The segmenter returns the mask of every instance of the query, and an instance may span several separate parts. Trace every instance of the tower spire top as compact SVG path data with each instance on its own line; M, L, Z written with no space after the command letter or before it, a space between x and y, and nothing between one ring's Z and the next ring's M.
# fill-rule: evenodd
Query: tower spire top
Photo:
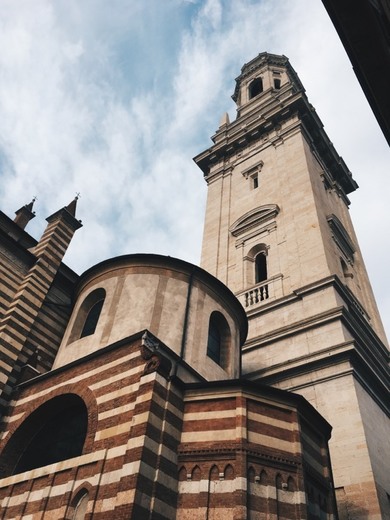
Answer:
M25 229L25 228L30 220L32 220L35 216L35 212L33 211L33 207L34 203L37 198L38 197L34 196L31 201L31 202L25 205L20 208L15 212L16 216L14 220L14 221L21 229Z
M74 218L76 216L76 212L77 202L80 197L80 193L78 192L77 192L74 198L65 208Z

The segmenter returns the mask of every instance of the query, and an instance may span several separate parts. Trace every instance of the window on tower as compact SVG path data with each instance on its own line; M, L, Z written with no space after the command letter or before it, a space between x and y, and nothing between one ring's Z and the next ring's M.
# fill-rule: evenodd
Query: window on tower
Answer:
M255 282L256 284L266 280L267 278L267 262L266 255L264 251L262 251L256 255L255 260Z
M332 234L333 239L350 264L353 265L354 261L354 254L356 250L355 246L346 229L342 223L335 214L331 214L326 217Z
M263 82L261 78L256 78L250 83L249 88L249 99L251 99L263 92Z
M252 189L256 189L259 187L260 181L260 172L261 172L264 165L264 163L261 159L257 164L251 166L242 171L242 174L245 178L250 180L250 188Z
M268 259L268 252L269 246L263 243L259 243L252 247L244 258L246 277L246 285L248 289L245 295L245 307L247 307L261 302L269 298L269 286Z

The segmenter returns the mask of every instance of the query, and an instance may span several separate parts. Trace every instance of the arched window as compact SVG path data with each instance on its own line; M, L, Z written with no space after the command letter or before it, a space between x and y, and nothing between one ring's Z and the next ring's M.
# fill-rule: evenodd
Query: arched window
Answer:
M249 88L249 99L251 99L256 96L263 92L263 83L261 78L256 78L250 83Z
M224 473L224 479L227 480L233 480L234 478L234 470L232 465L228 464L225 468Z
M178 478L179 481L186 481L187 479L187 471L185 467L183 465L179 471Z
M247 287L254 286L252 285L258 284L267 280L269 276L268 269L268 254L269 246L264 243L260 243L255 245L249 250L247 254L244 258L245 265L246 283Z
M88 490L84 489L82 489L76 496L74 502L75 504L72 516L72 520L84 520L88 504L89 496Z
M226 320L222 314L216 311L214 311L210 316L208 333L207 352L207 356L224 368L227 368L229 360L230 348L230 329Z
M262 251L256 255L255 260L255 283L259 283L266 280L267 278L267 265L266 252Z
M65 394L54 398L45 403L32 413L13 434L2 453L2 459L4 463L3 470L5 475L16 474L79 456L82 452L86 436L88 424L88 413L84 401L78 396L74 394Z
M192 471L191 478L192 481L200 481L201 479L201 471L198 465L196 465L193 469Z
M68 340L68 344L81 338L89 336L95 333L107 292L102 288L98 288L90 293L84 300L80 306Z
M211 468L209 477L210 481L215 481L219 480L219 470L217 466L215 465Z
M254 466L250 466L248 469L247 474L247 480L250 482L254 483L255 481L256 473L254 468L252 467Z
M296 489L296 487L294 479L290 476L287 481L287 489L290 491L295 491Z
M210 319L208 338L207 351L207 355L212 359L219 364L220 363L221 345L221 334L218 325L215 320Z
M81 332L80 337L81 338L94 334L100 315L103 305L105 299L101 299L92 306L87 315L83 328Z
M274 88L278 90L281 88L281 80L278 78L274 78Z
M279 489L283 489L283 480L280 474L279 473L276 477L276 488Z

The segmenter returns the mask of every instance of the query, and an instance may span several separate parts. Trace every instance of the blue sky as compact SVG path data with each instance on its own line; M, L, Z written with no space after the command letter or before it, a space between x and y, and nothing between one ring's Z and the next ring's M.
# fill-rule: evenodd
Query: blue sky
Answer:
M287 55L299 75L334 145L349 167L361 189L351 195L351 210L359 240L387 330L390 330L390 284L387 269L390 259L390 247L383 237L390 227L389 194L389 150L357 81L341 44L320 0L110 0L0 0L0 207L9 215L36 195L36 217L27 230L38 239L43 231L46 217L69 202L77 192L82 193L77 213L85 225L77 233L65 261L78 272L108 257L133 252L157 252L199 263L206 190L201 172L191 159L211 144L210 137L218 127L222 114L228 110L231 120L235 119L235 108L231 96L242 65L263 51Z

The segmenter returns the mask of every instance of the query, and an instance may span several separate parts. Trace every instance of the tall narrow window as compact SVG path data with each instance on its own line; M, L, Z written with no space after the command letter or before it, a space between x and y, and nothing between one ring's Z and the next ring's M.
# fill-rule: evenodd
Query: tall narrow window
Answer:
M72 517L72 520L82 520L86 517L85 516L87 510L89 495L88 491L84 488L76 497L75 503L76 502Z
M80 336L82 338L94 334L100 315L103 305L105 299L101 299L101 300L95 303L89 311L87 316L82 330Z
M229 362L231 343L230 338L231 340L230 328L225 318L221 313L214 311L210 316L208 333L207 352L207 356L224 368L227 369Z
M219 328L215 320L210 319L208 339L207 350L207 355L217 363L220 364L221 346L221 336Z
M256 78L250 83L249 88L249 99L251 99L256 96L263 92L263 83L261 78Z
M255 283L259 283L266 280L267 278L267 265L266 256L265 252L261 252L255 256Z
M274 88L276 89L280 89L281 87L281 80L278 78L274 78Z
M79 308L68 340L68 344L80 339L94 334L99 320L106 295L106 291L102 288L97 288L87 295L83 302L81 304Z
M252 176L252 183L253 189L257 189L259 185L259 180L258 175L257 173Z

